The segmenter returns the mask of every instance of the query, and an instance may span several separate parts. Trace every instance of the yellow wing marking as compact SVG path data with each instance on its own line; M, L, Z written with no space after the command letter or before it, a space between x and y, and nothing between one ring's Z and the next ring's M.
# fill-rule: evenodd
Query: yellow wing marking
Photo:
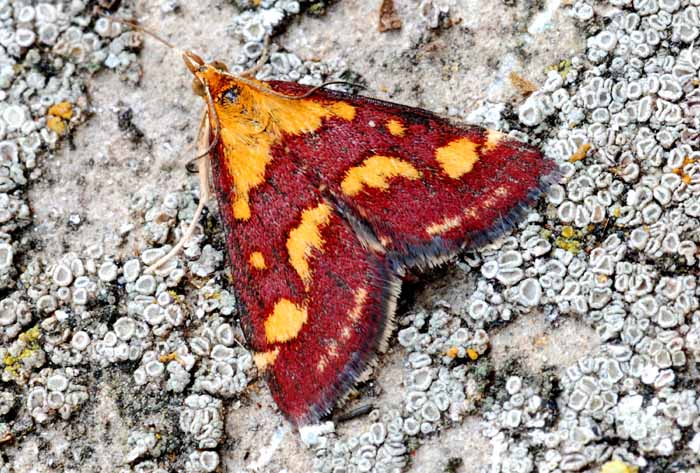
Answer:
M308 318L307 308L296 304L288 299L282 298L276 303L272 313L264 322L265 335L268 343L285 342L292 340L298 335Z
M481 204L481 208L488 209L494 207L502 198L508 196L508 189L504 186L500 186L494 190L490 196L485 199Z
M362 315L362 311L368 295L367 289L363 287L355 292L354 304L353 308L349 311L348 316L349 324L344 326L341 332L341 338L345 340L349 339L352 334L351 327L358 322Z
M429 235L434 236L440 235L446 233L451 230L460 226L461 222L461 217L454 217L452 218L448 218L439 223L433 224L427 227L426 231Z
M355 107L345 102L335 102L330 106L330 110L332 114L347 121L350 121L354 120L356 113Z
M276 349L264 352L258 352L253 355L253 359L256 366L260 371L264 371L273 364L276 360L279 354L279 348L274 348Z
M249 261L250 266L254 268L259 270L266 269L266 262L264 257L262 253L258 251L256 251L250 254Z
M341 184L342 191L348 196L353 197L362 191L364 187L374 188L386 191L389 187L388 180L395 177L403 177L413 180L420 178L421 174L412 164L397 158L376 155L364 160L360 166L353 167L346 171L345 176Z
M490 151L496 148L497 146L502 140L506 135L501 132L493 130L487 130L487 135L486 140L482 146L483 151Z
M325 369L329 361L338 357L339 354L337 350L337 342L331 341L328 346L326 353L321 355L321 357L317 365L317 372L322 373Z
M360 318L362 314L362 310L366 301L368 293L365 288L361 288L355 292L354 304L353 309L349 312L348 317L351 323L357 322Z
M350 338L353 333L351 327L359 321L362 315L362 311L367 300L368 293L365 287L359 289L355 292L353 308L348 313L348 319L349 323L345 324L341 331L341 340L345 341ZM317 365L317 369L319 372L323 372L329 361L339 356L337 343L333 341L329 343L326 353L322 355Z
M307 292L311 281L311 271L309 265L309 260L313 250L323 251L323 247L324 241L321 235L321 229L329 223L332 210L330 206L325 203L321 203L316 207L304 210L301 216L301 222L297 227L290 231L286 244L289 256L290 263L301 278Z
M329 344L327 352L329 357L332 359L337 358L339 354L337 350L337 344L335 341L331 341Z
M327 365L328 361L327 357L325 355L321 355L321 357L316 366L318 372L321 373L324 371Z
M403 124L399 120L391 119L387 122L386 126L388 130L392 135L400 137L404 137L406 129Z
M479 216L479 212L477 208L473 206L469 207L464 210L464 215L470 219L474 220L478 218Z
M311 99L292 99L266 93L264 89L269 89L269 84L248 79L243 83L230 76L224 75L212 67L208 67L197 75L208 84L215 97L231 87L237 87L237 95L234 101L216 101L215 106L219 123L220 137L224 147L226 167L233 180L234 193L232 204L234 218L246 221L251 217L250 202L250 192L265 181L265 172L272 159L271 150L274 145L280 143L284 135L298 135L314 132L320 128L324 120L336 117L346 121L351 121L355 118L356 108L343 101L323 101Z
M451 142L445 146L441 147L436 150L436 158L445 172L450 178L457 179L470 172L475 164L480 159L477 150L478 145L467 138L461 138Z

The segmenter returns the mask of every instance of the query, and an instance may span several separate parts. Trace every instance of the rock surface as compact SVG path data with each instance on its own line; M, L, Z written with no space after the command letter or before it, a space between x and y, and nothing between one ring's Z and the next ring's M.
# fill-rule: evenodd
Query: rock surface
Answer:
M700 168L697 95L700 54L691 47L700 32L698 0L519 1L439 0L394 0L400 30L378 32L380 0L187 2L173 0L122 2L116 16L134 19L178 46L229 64L235 72L255 63L266 31L272 33L272 58L259 77L317 83L336 77L365 82L368 95L420 107L467 122L480 123L531 141L562 166L564 176L520 227L497 242L461 256L458 261L405 286L389 350L343 410L371 404L370 414L297 433L284 422L241 340L235 302L227 281L220 224L214 201L186 252L153 277L142 272L176 240L195 209L196 179L185 172L204 104L190 90L191 77L178 54L150 38L99 17L80 0L43 3L0 0L0 443L0 473L86 472L151 473L169 471L357 472L362 471L464 472L661 471L697 467L700 432L696 361L700 355L697 267Z

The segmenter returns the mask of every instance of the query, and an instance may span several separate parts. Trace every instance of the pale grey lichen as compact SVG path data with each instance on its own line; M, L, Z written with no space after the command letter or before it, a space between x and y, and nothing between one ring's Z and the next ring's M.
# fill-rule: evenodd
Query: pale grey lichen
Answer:
M700 33L700 12L696 0L610 0L606 2L579 1L565 7L586 31L585 53L558 64L540 78L541 88L517 106L490 102L468 115L468 119L527 138L561 164L562 178L521 225L497 241L461 257L452 288L399 314L397 337L403 372L392 406L381 404L350 433L330 423L301 433L319 471L402 471L420 442L445 434L468 415L477 415L493 448L488 471L572 471L597 468L611 457L639 466L693 464L700 448L700 406L693 383L700 354L700 324L697 281L700 155L697 151L700 110L697 90L700 53L693 45ZM124 372L147 400L165 399L179 409L177 419L187 447L168 446L174 434L136 424L123 445L123 472L216 471L225 455L224 406L233 412L249 384L258 379L236 319L237 302L223 281L224 253L208 227L199 227L183 253L150 275L144 270L173 247L196 207L192 191L132 196L130 222L119 226L119 242L140 230L145 246L140 253L110 254L97 242L83 252L43 261L29 256L22 232L31 221L27 189L39 176L45 155L60 144L58 132L47 125L48 108L63 101L74 105L73 127L85 119L84 69L112 68L133 84L141 78L136 53L142 37L119 24L89 15L84 2L16 4L0 0L0 295L0 360L5 386L0 394L0 431L3 435L44 429L58 418L73 419L96 406L91 390L112 372ZM596 334L601 346L561 371L532 374L513 365L493 370L489 349L499 327L531 317L543 318L550 327L572 318ZM253 65L261 55L263 40L301 10L301 1L236 2L247 10L235 16L232 28L242 43L231 70L237 73ZM337 65L307 61L273 44L269 63L258 72L258 79L279 79L319 85ZM439 28L450 10L450 2L423 1L417 10L423 30ZM162 14L176 13L177 2L161 2ZM56 73L43 72L38 65L51 63ZM142 422L142 413L130 413L132 422ZM451 116L468 114L452 106ZM81 217L68 219L79 226Z

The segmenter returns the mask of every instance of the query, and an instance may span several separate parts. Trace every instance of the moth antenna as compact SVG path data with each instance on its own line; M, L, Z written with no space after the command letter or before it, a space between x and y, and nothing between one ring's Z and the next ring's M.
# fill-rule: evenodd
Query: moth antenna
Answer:
M186 163L185 167L188 173L193 174L197 172L196 164L197 160L196 158L192 158ZM195 145L195 143L191 143L187 144L182 154L186 154L192 151Z
M240 77L252 77L256 73L264 66L268 59L269 53L270 35L266 33L264 40L262 54L254 66L240 73Z
M349 86L358 88L365 89L364 85L341 80L335 80L331 81L325 82L311 89L302 95L288 97L298 99L306 98L311 95L317 91L330 85L341 84Z
M206 92L208 112L207 111L208 115L212 117L214 122L214 140L210 144L206 151L202 152L197 156L194 159L198 160L204 157L209 156L210 152L217 146L220 138L220 123L218 115L215 108L212 96L210 90L206 81L202 81Z
M193 235L204 208L211 195L208 168L208 159L198 159L199 186L199 202L192 219L185 232L176 245L168 253L146 269L145 273L152 273L179 253L187 242ZM198 136L198 151L209 148L210 128L208 117L208 111L205 111L200 122L200 128ZM207 156L207 152L200 154L200 157Z
M346 81L338 80L329 81L313 88L301 95L292 95L286 94L262 87L251 80L240 76L223 71L219 71L221 74L226 75L246 84L262 93L274 96L293 100L306 98L308 97L317 91L329 85L338 84L343 84L363 89L366 87L361 84L354 83Z
M197 164L198 160L197 158L193 158L187 162L185 166L186 171L191 174L198 172L197 169Z
M248 350L248 349L245 344L240 341L237 337L234 337L234 342L240 347L246 350Z
M97 14L111 21L122 24L149 36L161 43L170 49L177 51L179 53L183 52L173 44L154 32L142 26L135 22L121 18L115 17L103 11L100 7L96 7Z
M208 148L202 152L199 148L200 154L196 156L186 164L186 168L189 172L191 168L190 166L195 162L209 155L218 143L220 136L220 121L214 105L210 90L206 81L200 79L206 93L207 99L208 112L211 117L213 117L215 127L214 130L214 140L210 143Z

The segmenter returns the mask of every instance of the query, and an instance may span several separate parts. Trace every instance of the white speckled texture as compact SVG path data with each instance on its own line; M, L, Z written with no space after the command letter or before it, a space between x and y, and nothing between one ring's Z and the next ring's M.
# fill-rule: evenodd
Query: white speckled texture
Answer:
M175 44L240 69L255 61L264 31L274 26L272 63L260 76L316 83L349 70L367 80L367 94L494 127L534 143L562 165L563 178L519 227L498 241L405 285L389 349L343 410L372 403L370 412L352 420L310 429L301 436L284 422L241 340L234 295L229 292L215 203L185 253L151 277L142 273L175 240L194 212L197 180L185 172L203 103L190 90L191 77L176 54L149 38L144 41L91 15L80 0L54 4L0 0L0 443L0 473L89 472L145 473L222 471L305 472L520 472L599 471L604 464L642 467L642 471L687 471L698 464L700 425L696 361L700 356L700 317L696 282L700 178L698 94L700 53L690 47L700 34L699 0L518 1L440 0L394 0L403 29L381 34L377 28L380 1L339 0L330 4L281 0L197 2L159 1L123 2L117 15L132 16ZM74 105L68 138L59 139L45 128L49 106L64 101ZM522 83L539 90L525 97ZM511 72L523 79L516 88Z

